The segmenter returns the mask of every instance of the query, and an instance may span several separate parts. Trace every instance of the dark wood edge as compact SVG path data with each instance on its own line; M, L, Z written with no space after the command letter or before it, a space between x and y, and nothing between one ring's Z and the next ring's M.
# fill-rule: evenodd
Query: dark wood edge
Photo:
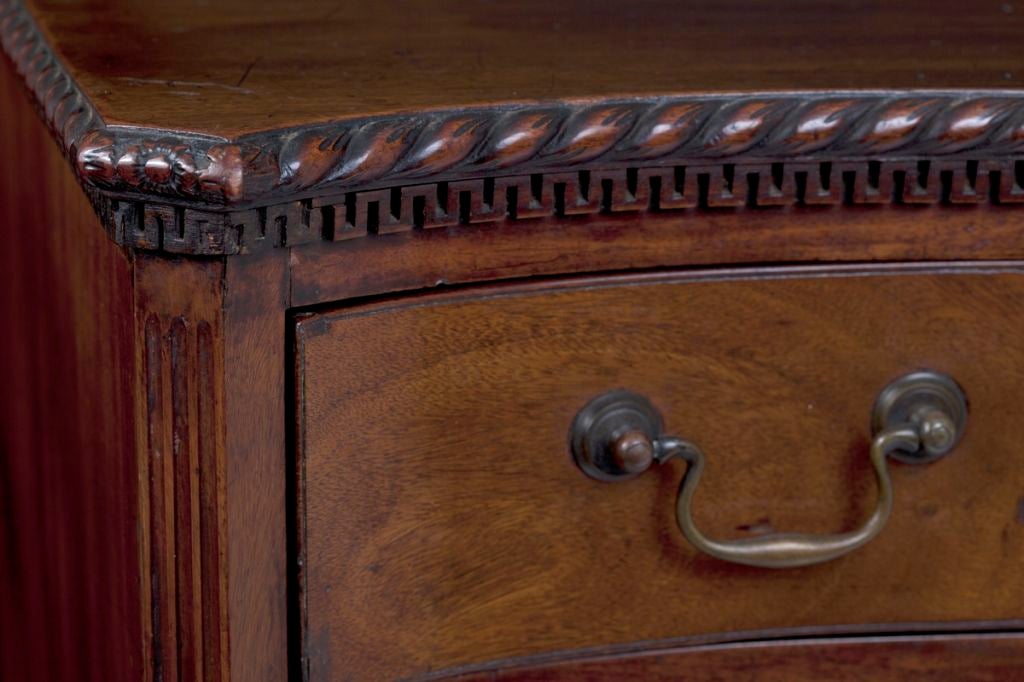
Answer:
M745 631L694 636L654 642L636 642L631 644L554 652L493 661L486 664L447 669L411 678L421 682L462 679L501 673L510 676L558 666L605 662L625 656L646 656L669 655L686 651L734 650L738 647L761 647L775 645L818 645L853 643L891 643L935 640L966 639L1020 638L1024 632L1024 621L979 621L972 622L878 624L791 628Z
M395 228L441 226L460 222L594 211L849 202L1016 201L1022 195L1017 157L1024 155L1024 93L1017 91L937 91L744 93L518 104L397 114L264 131L229 140L187 132L108 125L68 73L21 0L0 0L0 43L77 172L112 238L135 248L205 255L239 254L265 244L287 246L309 240L347 238ZM470 198L452 194L451 184L463 184ZM496 185L503 185L506 193L488 201ZM686 197L685 173L695 179Z
M669 284L750 281L868 277L900 277L928 275L975 275L1024 274L1024 262L1016 260L992 260L988 261L932 261L885 263L831 263L827 264L718 267L644 272L608 273L533 278L459 284L437 291L428 289L399 292L373 297L301 307L292 310L289 328L295 335L296 376L302 377L300 362L303 341L325 334L332 322L373 316L398 310L422 308L540 294L548 296L564 292L607 288L636 287Z

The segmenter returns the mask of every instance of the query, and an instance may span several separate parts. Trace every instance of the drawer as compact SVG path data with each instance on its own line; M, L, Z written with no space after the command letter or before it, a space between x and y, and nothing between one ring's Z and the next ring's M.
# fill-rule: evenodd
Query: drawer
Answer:
M1024 403L1024 278L1016 268L809 268L631 276L486 288L398 299L302 316L296 323L298 608L308 679L408 677L523 657L677 644L747 633L844 632L993 627L1024 617L1024 582L1019 571L1024 541L1024 457L1016 430ZM682 536L676 520L677 492L687 464L674 459L624 482L600 482L585 475L570 456L569 431L579 410L596 396L623 387L647 398L661 413L666 431L693 440L706 452L706 467L692 506L693 521L710 538L753 538L775 531L833 533L855 529L869 516L879 496L870 459L872 406L881 389L899 376L925 368L952 376L966 394L970 412L962 440L950 454L929 464L888 463L895 491L891 516L877 538L847 555L818 565L779 569L738 565L701 553Z
M1019 682L1024 676L1020 665L1024 652L1024 637L1018 634L990 634L985 636L968 635L821 638L695 646L644 653L582 657L506 668L499 672L471 673L455 677L461 682L578 682L582 680L640 680L654 682L685 680L689 682L753 680L757 682L791 682L795 680L828 680L832 682L859 682L885 680L913 680L917 682Z

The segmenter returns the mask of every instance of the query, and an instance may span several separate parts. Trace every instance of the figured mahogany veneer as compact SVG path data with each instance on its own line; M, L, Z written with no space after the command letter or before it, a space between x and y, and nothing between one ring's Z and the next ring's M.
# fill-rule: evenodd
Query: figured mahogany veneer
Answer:
M439 670L575 649L600 649L741 630L827 626L1024 619L1024 589L1016 563L1024 537L1018 510L1024 485L1014 414L1024 395L1024 360L1015 341L1024 322L1018 302L1024 291L1024 277L1016 266L987 272L960 266L911 274L893 270L807 269L612 278L418 297L304 316L297 321L296 388L298 431L300 574L304 669L310 680L408 678ZM642 393L663 411L668 431L699 442L709 459L694 511L698 525L713 538L781 530L836 532L859 525L875 501L868 457L870 410L878 391L895 377L922 367L953 375L970 398L969 431L953 455L925 468L894 465L895 508L882 535L854 554L821 566L775 571L728 564L695 552L676 527L674 503L682 467L667 467L623 484L598 483L576 469L566 440L575 413L593 397L619 387Z

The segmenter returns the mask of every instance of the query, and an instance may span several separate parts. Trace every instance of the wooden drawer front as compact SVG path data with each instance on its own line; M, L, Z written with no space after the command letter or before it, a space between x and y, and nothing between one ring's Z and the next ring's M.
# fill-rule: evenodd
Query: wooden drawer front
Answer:
M633 654L571 658L548 664L505 668L501 672L471 673L455 677L461 682L577 682L589 680L639 680L645 682L679 681L696 682L791 682L797 681L820 682L879 682L883 680L910 680L918 682L1020 682L1024 677L1024 637L1018 634L993 635L917 636L826 638L686 647Z
M1018 431L1024 404L1024 278L1017 270L947 267L941 271L775 270L753 279L731 275L620 277L558 285L497 288L415 298L306 316L297 326L298 454L303 647L311 680L396 677L535 654L743 630L869 624L1011 620L1024 617L1024 459ZM577 411L595 395L621 386L644 394L663 411L667 430L700 443L709 457L693 513L709 536L738 537L771 529L830 533L859 525L876 501L876 489L868 458L870 408L878 391L894 378L923 367L953 375L969 396L970 416L964 440L952 454L931 465L890 464L896 493L893 515L879 537L846 557L818 566L780 570L739 567L695 552L676 528L675 500L684 465L676 461L624 483L599 483L581 474L568 453L568 430Z

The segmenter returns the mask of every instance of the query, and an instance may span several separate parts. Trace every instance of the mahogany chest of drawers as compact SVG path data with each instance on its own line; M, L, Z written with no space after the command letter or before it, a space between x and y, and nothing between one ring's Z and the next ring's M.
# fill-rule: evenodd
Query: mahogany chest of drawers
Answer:
M2 431L0 473L0 678L60 680L695 679L1024 679L1024 456L1017 431L1024 415L1024 40L1024 7L940 2L430 2L156 3L0 0L0 219Z

